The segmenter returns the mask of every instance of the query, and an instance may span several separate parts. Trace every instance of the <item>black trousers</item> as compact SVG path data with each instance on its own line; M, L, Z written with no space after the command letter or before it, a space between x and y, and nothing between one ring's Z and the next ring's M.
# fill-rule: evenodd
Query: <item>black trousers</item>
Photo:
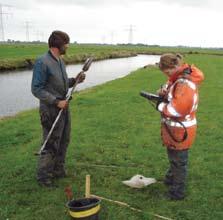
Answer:
M167 148L167 152L170 165L170 166L166 174L166 181L170 184L169 193L177 197L181 197L184 196L185 190L186 181L188 166L188 150L183 150L179 151Z
M49 179L53 177L54 172L64 170L65 159L66 155L67 148L70 140L70 135L71 125L70 114L69 109L65 109L62 113L60 118L57 123L49 140L46 145L45 149L44 154L40 155L37 166L37 179L38 181ZM43 133L43 141L45 140L58 114L60 109L53 105L47 105L40 103L40 117Z

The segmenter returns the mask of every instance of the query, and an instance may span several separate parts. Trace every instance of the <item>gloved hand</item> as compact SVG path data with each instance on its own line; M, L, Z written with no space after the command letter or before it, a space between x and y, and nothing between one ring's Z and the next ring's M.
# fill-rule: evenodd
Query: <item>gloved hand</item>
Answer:
M86 76L83 72L81 72L76 76L75 80L79 83L81 83L85 80Z
M164 97L166 95L167 91L167 89L165 85L161 85L160 89L158 91L157 89L157 93L160 97Z

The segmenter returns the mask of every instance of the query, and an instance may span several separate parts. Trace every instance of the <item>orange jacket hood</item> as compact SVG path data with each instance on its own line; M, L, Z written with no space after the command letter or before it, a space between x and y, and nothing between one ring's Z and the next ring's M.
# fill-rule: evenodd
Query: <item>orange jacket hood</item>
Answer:
M204 75L201 70L196 67L193 65L183 64L169 79L169 81L174 82L179 78L185 78L193 82L198 85L199 84L204 80Z

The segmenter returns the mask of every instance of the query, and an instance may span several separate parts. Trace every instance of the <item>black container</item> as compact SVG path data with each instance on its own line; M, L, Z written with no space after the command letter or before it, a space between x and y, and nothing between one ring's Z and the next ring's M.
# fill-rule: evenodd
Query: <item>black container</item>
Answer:
M96 198L84 198L82 199L72 200L67 203L67 207L69 208L69 212L70 216L74 219L87 220L99 220L98 214L100 210L100 200Z

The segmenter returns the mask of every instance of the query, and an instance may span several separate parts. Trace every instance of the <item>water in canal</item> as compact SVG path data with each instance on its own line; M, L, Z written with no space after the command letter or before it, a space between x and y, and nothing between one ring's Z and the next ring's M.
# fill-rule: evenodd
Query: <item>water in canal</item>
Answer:
M30 109L34 108L38 106L38 100L32 95L31 91L31 87L32 71L28 70L24 71L15 71L3 73L0 74L0 117L9 116L13 115L21 111ZM108 81L123 77L127 75L132 71L136 70L136 69L148 64L154 64L159 61L159 56L147 55L139 55L135 57L112 59L93 62L89 70L86 74L86 80L81 84L77 85L77 90L81 90L100 84L104 83ZM74 65L67 65L67 72L70 78L76 75L81 70L82 66L83 65L79 64Z

